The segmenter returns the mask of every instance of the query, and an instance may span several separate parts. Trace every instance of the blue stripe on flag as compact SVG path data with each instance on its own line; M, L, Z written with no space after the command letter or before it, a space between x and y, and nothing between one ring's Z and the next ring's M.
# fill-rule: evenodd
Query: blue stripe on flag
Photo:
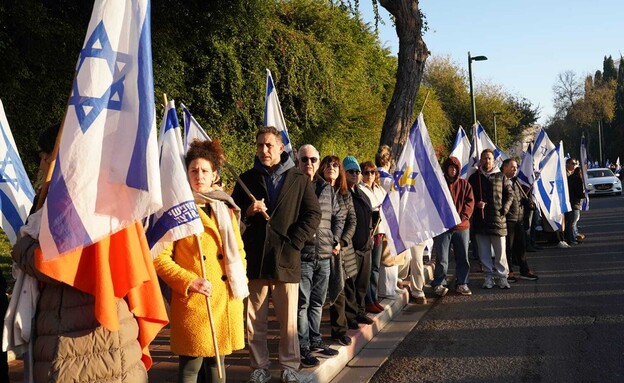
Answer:
M151 248L170 230L199 218L199 214L194 201L193 200L184 202L172 207L154 222L150 222L150 229L146 231L146 235L149 247Z
M382 203L382 208L387 222L386 222L391 234L392 242L394 243L395 249L398 254L406 250L406 246L401 238L399 224L397 217L396 218L394 207L389 196L387 196Z
M169 130L169 129L173 129L179 127L179 122L176 111L174 108L173 108L168 111L166 119L165 128L163 133Z
M558 193L560 209L561 212L564 213L568 212L567 203L568 198L566 196L566 190L563 177L564 172L561 166L561 162L558 154L556 177L555 180L557 193Z
M149 188L146 159L146 151L150 133L152 129L155 113L153 88L153 78L150 31L150 24L151 4L148 0L146 12L142 27L138 50L138 84L139 118L136 139L126 179L126 184L131 187L141 190L149 191Z
M546 213L549 214L550 210L551 203L551 199L548 193L545 189L543 180L539 179L541 180L538 183L538 191L544 204L547 211Z
M56 164L50 184L49 192L47 198L47 212L51 236L57 247L58 252L61 253L79 247L86 243L93 243L81 220L74 206L66 184L64 179L61 175L61 167L60 156L57 155Z
M268 119L267 121L268 111L268 107L269 103L268 101L271 94L274 90L274 86L273 81L271 76L268 76L267 87L267 89L265 97L266 98L264 112L264 119L263 123L266 127L268 124Z
M437 177L435 168L430 161L425 150L425 144L422 134L417 132L417 129L413 129L410 133L410 142L413 143L415 158L429 194L440 218L445 227L450 228L456 226L454 215L455 207L450 205L446 198L442 187L447 187L447 185L441 185ZM422 150L415 150L420 147Z
M0 210L5 218L8 222L13 230L14 233L17 234L24 223L22 219L18 210L17 210L10 197L5 194L4 191L0 190Z

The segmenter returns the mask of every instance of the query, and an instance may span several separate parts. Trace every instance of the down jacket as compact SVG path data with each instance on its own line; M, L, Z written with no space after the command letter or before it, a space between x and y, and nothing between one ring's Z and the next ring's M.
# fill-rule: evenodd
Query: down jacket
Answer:
M341 247L340 255L345 274L345 278L355 278L358 270L357 261L354 248L353 249L352 238L356 230L357 220L355 211L350 191L344 194L337 193L338 199L337 197L341 209L345 214L345 222L340 241Z
M199 260L197 238L193 235L177 241L170 245L155 259L154 263L157 273L172 289L170 322L171 350L178 355L215 357L212 334L209 323L205 296L197 293L188 293L190 283L202 275L201 266ZM243 300L233 298L227 279L222 239L213 212L210 217L200 208L199 213L205 231L201 233L201 243L207 280L213 285L210 300L213 320L220 354L227 355L244 348L244 315ZM238 251L245 265L245 253L236 219L232 216L234 233L238 244Z
M119 299L117 303L117 312L120 324L119 331L112 332L101 326L95 318L94 296L87 294L67 285L54 280L40 273L34 266L34 254L39 242L27 235L18 240L13 248L12 255L14 261L22 270L43 282L35 318L36 334L33 357L34 362L33 373L35 383L74 382L118 383L125 382L133 383L147 382L147 372L141 359L142 351L137 339L139 330L137 322L124 299Z
M506 221L506 216L510 208L512 201L512 193L511 184L507 180L506 176L501 172L495 172L486 174L480 169L469 177L469 182L472 186L475 203L475 207L472 219L472 227L476 234L503 236L507 236ZM478 206L480 201L485 202L485 208L481 210Z

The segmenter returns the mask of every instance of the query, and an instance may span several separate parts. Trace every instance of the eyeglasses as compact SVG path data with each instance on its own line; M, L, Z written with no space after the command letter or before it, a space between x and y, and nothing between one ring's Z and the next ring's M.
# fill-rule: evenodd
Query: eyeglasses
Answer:
M352 175L354 174L359 175L360 173L360 171L358 170L353 169L351 170L347 170L346 172Z
M376 175L376 171L374 170L366 170L362 172L362 175L368 176L369 175Z
M337 169L340 168L340 164L336 162L332 163L331 164L330 162L329 167Z
M304 156L300 158L300 160L301 162L306 163L310 162L314 164L315 163L319 160L317 157L310 157Z

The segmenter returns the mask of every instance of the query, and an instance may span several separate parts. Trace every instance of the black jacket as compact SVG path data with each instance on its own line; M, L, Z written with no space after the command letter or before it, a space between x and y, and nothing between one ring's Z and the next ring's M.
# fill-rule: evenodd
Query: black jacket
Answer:
M506 221L506 216L510 208L512 201L512 196L513 191L505 176L502 172L491 173L485 176L480 168L468 178L473 190L475 205L471 226L476 234L503 236L507 236ZM480 200L486 203L484 210L478 207Z
M296 168L286 153L282 153L281 166L288 168L283 173L284 178L275 201L270 202L265 179L265 171L256 158L256 165L252 168L239 176L257 200L264 199L269 208L267 212L271 218L267 222L260 213L244 219L247 227L242 236L247 257L247 275L249 279L270 279L288 283L299 283L301 270L301 252L306 241L312 238L320 222L321 213L318 201L308 177ZM243 216L252 202L238 182L232 194L234 201L240 208Z
M368 251L372 249L372 232L373 228L372 223L372 206L368 197L357 187L350 191L352 198L357 220L356 229L352 239L353 248L357 251Z

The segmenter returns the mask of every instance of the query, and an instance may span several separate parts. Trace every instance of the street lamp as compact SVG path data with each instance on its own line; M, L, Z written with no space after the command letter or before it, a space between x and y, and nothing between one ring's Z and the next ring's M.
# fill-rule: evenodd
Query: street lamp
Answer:
M469 51L468 54L468 60L469 78L470 90L471 102L471 106L473 118L473 124L477 123L475 104L475 100L473 90L472 67L472 61L482 61L487 60L487 56L476 56L472 57Z
M495 143L498 147L497 136L497 131L496 118L497 116L502 114L502 112L498 112L494 111L493 113L492 111L493 119L494 133Z

